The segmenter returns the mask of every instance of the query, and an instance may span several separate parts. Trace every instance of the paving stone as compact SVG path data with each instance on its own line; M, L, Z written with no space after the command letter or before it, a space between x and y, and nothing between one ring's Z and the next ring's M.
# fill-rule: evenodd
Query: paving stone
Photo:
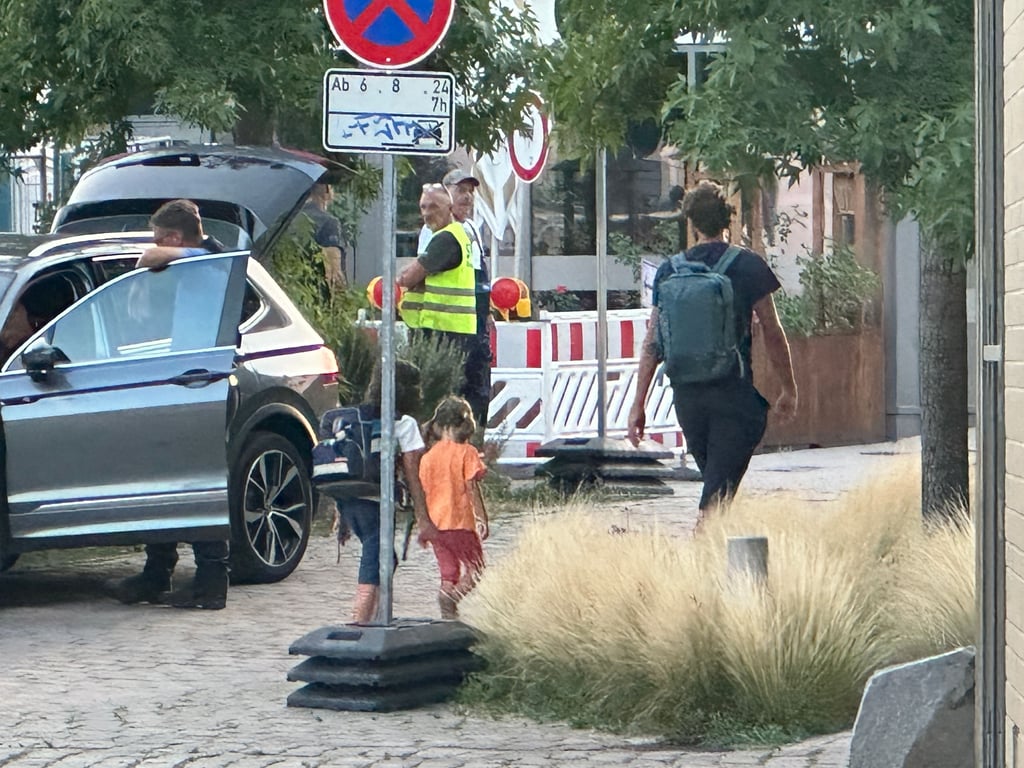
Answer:
M636 740L513 717L495 719L463 712L446 704L388 715L284 707L287 696L298 687L285 678L298 659L288 656L289 644L316 628L344 623L354 592L359 546L345 547L337 564L337 548L331 538L316 538L293 576L276 585L231 586L225 611L179 611L159 606L124 606L103 596L102 581L136 573L144 559L142 552L87 560L75 566L14 570L0 577L0 656L5 662L0 682L0 766L4 768L71 767L79 757L86 768L129 757L138 768L268 768L272 766L323 768L553 766L596 768L616 763L631 768L718 768L759 764L784 768L845 768L850 734L822 737L776 751L700 752L689 749L656 748ZM812 498L827 498L885 465L892 457L862 455L863 447L755 456L743 487L748 494L784 487ZM619 501L601 511L617 524L685 536L695 522L699 483L673 482L674 497ZM437 566L431 551L413 547L396 572L394 616L436 618ZM498 518L484 550L493 562L514 546L523 519ZM193 571L191 551L182 545L177 582L185 583ZM814 471L786 472L794 465L815 467Z

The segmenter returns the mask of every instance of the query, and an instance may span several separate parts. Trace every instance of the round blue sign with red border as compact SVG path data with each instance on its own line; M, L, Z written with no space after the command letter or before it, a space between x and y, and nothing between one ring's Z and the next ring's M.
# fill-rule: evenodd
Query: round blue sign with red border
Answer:
M454 10L454 0L324 0L325 13L332 31L339 42L357 60L372 67L397 68L413 65L429 55L443 39L450 25Z

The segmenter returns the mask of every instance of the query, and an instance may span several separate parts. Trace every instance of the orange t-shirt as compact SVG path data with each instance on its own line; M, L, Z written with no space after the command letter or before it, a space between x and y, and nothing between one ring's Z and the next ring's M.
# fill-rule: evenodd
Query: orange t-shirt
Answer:
M431 520L439 530L475 530L475 519L467 482L480 479L487 471L479 456L477 449L471 444L442 439L427 451L420 461L419 476L425 493L427 510Z

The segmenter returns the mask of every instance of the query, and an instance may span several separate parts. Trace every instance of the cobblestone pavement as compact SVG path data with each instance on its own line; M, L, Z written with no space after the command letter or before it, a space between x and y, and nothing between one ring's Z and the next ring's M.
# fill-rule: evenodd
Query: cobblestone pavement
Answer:
M0 579L0 767L109 768L120 766L230 766L239 768L339 766L470 768L477 766L628 766L633 768L759 766L774 768L838 768L847 764L849 733L841 733L775 749L703 752L515 718L489 719L443 705L392 714L355 713L285 707L285 697L299 686L286 680L286 672L300 660L287 654L289 643L314 628L344 622L354 586L358 549L344 549L339 565L333 540L317 537L294 575L277 585L232 587L227 608L221 612L183 611L155 606L122 606L103 595L103 581L132 573L141 565L143 554L109 556L70 565L18 567ZM780 488L827 496L853 484L906 444L876 446L755 456L747 487L756 493ZM433 587L436 567L429 552L414 548L396 575L394 616L436 616ZM634 525L641 516L691 526L699 485L678 482L675 496L611 505L610 514L629 514ZM518 524L497 524L488 547L489 558L498 558L514 543ZM182 564L190 564L192 554L182 551Z

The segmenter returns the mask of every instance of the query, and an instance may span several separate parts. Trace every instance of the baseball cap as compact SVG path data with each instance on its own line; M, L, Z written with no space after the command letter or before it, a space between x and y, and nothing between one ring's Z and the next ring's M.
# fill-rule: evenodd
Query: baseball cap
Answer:
M442 182L445 186L454 186L464 182L471 182L475 187L480 185L480 181L470 174L460 168L454 168L445 175Z

